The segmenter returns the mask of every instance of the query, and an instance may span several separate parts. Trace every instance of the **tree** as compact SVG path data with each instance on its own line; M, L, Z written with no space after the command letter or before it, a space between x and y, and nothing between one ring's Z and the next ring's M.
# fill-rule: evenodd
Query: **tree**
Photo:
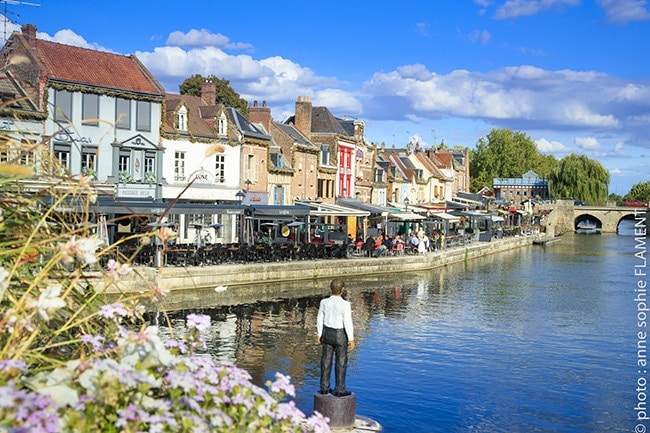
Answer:
M639 200L647 203L650 202L650 180L645 182L639 183L634 184L629 192L626 194L625 199L628 200Z
M215 84L216 90L216 102L235 108L243 115L248 117L248 104L230 85L228 80L211 75L208 77L204 77L200 74L196 74L184 80L179 87L179 93L194 96L201 96L201 87L204 82L209 81Z
M572 153L560 160L558 165L549 178L551 194L556 198L569 197L595 205L605 205L607 200L610 177L608 170L603 167L598 161L592 160L584 155L577 155Z
M492 187L494 178L509 178L520 177L531 169L542 178L547 178L557 165L557 160L551 155L543 155L539 153L535 144L526 134L519 132L514 132L508 129L493 129L487 136L479 139L475 150L471 153L470 162L471 190L475 192L485 186Z
M624 200L623 197L618 194L614 193L610 193L608 197L608 201L610 202L619 203L623 201Z

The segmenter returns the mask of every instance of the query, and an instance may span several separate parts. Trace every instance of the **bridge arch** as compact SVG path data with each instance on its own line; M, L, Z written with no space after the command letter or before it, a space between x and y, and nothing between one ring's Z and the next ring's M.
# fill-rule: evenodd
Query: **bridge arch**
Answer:
M603 223L600 218L597 217L590 213L583 213L585 214L580 214L574 217L574 221L573 228L575 232L578 228L579 224L588 221L595 224L597 228L602 230L603 226Z
M620 232L619 231L619 228L621 224L622 221L627 220L632 221L636 221L636 217L637 217L634 213L630 213L626 215L625 215L619 219L619 220L616 227L616 233Z
M601 229L603 233L617 233L622 220L634 220L637 216L638 209L626 207L608 207L586 206L576 206L574 209L573 228L576 229L578 224L583 221L588 220L596 223L597 227ZM647 212L647 209L642 210Z

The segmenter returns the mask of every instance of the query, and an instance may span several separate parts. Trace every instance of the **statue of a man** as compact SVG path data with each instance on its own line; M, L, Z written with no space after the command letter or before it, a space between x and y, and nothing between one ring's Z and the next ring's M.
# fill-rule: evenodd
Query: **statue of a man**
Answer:
M335 387L332 395L339 397L347 396L352 394L346 390L345 380L348 357L348 349L352 351L355 347L354 335L350 303L342 298L344 287L343 280L335 279L330 282L331 296L321 300L317 317L318 344L322 344L320 388L320 394L332 393L330 386L330 380L333 357L335 362Z

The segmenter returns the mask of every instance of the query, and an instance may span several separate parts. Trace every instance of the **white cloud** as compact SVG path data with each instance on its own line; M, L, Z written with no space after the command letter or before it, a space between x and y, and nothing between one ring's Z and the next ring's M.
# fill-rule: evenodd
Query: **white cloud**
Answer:
M362 116L367 121L379 122L384 120L409 121L423 125L448 119L472 119L487 127L504 127L531 132L561 130L597 137L606 132L612 137L626 133L625 143L639 147L650 147L650 84L645 80L624 79L593 71L549 70L530 65L510 66L487 72L477 72L459 69L443 74L432 72L423 63L398 66L393 71L377 72L358 88L332 77L318 75L316 71L280 56L257 59L249 54L232 55L218 46L232 45L225 36L202 30L191 30L185 33L171 33L168 41L188 46L163 46L147 52L136 52L138 57L169 92L177 92L179 83L194 74L214 75L228 79L235 90L246 100L265 100L273 109L274 115L291 113L297 96L309 94L316 105L327 106L335 115ZM43 38L95 49L102 49L68 30L62 30L52 38L39 34ZM550 152L566 152L561 143L540 139L537 146ZM622 147L606 152L610 157L621 153ZM582 145L587 151L590 142L576 141ZM192 46L206 42L213 44L209 46ZM540 2L539 7L552 3ZM480 0L477 4L489 4Z
M94 43L90 43L70 29L58 30L53 36L48 35L47 33L37 32L37 37L40 39L46 40L63 44L107 52L111 52L113 51Z
M252 48L252 45L247 43L231 43L228 37L220 33L215 34L206 29L192 29L186 33L179 31L171 32L167 39L167 44L174 46L189 47L201 47L210 46L222 48L241 49L245 49Z
M347 115L351 117L355 117L362 113L362 106L359 100L352 96L350 93L342 91L338 89L326 89L315 93L312 99L313 104L316 106L325 106L333 113L338 116Z
M422 22L418 22L415 26L416 32L422 36L427 36L428 34L428 26L426 23Z
M605 11L607 21L616 24L626 24L635 21L646 21L650 20L650 13L646 7L646 0L599 0L598 3Z
M550 141L544 138L542 138L534 141L539 151L543 153L565 153L569 151L569 148L562 143L561 142L552 140Z
M470 41L475 42L479 42L484 45L490 42L491 36L490 32L489 32L485 30L475 30L470 33L469 37Z
M617 142L614 147L614 151L612 152L616 155L621 156L627 156L624 150L624 144L621 142Z
M445 75L434 74L420 64L402 66L393 71L376 73L363 86L368 99L364 109L368 116L381 115L394 118L398 110L401 117L413 115L433 119L450 116L489 120L512 127L521 128L588 130L623 130L634 122L640 130L644 128L643 121L650 113L650 84L643 81L628 81L592 71L547 70L532 66L505 67L488 73L481 73L464 70L455 70Z
M600 149L600 145L597 139L593 137L577 137L574 141L578 147L587 151L596 151Z
M574 6L579 4L581 0L508 0L498 7L495 16L496 19L505 19L516 18L520 16L530 16L542 11L557 7L568 6Z

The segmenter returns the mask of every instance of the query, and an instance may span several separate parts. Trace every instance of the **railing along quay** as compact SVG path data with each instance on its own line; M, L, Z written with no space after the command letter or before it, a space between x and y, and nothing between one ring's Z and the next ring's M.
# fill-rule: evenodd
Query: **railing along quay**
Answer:
M359 257L370 257L378 255L374 250L360 249L354 244L295 243L251 244L240 244L236 243L224 244L217 243L200 246L188 244L169 245L165 247L148 245L140 247L129 245L122 245L118 247L118 254L123 257L129 257L134 265L159 267L176 266L206 266L228 264L263 263L328 259L339 259ZM432 243L429 252L447 248L451 248L469 244L474 240L474 236L466 234L446 237L443 245ZM408 246L402 250L388 249L385 255L390 256L406 254L411 255L417 254L417 249Z

